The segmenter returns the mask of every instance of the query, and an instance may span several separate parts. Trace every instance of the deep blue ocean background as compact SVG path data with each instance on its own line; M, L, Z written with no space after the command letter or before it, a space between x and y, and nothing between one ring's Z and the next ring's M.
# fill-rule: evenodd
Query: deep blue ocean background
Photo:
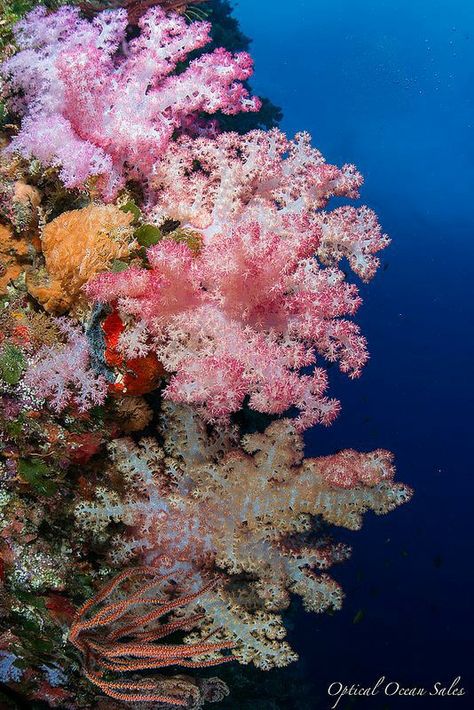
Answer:
M381 710L474 707L472 602L474 585L472 531L474 512L472 391L474 330L473 306L474 198L473 94L474 84L474 6L470 0L273 0L239 0L234 9L243 31L253 39L252 52L257 66L252 88L283 108L282 128L291 134L306 129L330 163L354 162L366 177L361 200L376 210L393 243L382 255L384 266L373 282L361 289L365 302L357 317L370 344L371 359L361 379L352 382L330 369L332 392L342 400L343 411L336 425L308 433L308 455L326 454L347 446L363 450L382 447L395 452L399 479L416 488L412 502L386 517L367 516L363 531L341 536L353 545L352 560L332 571L347 593L344 609L333 616L297 615L290 635L301 656L298 672L288 672L288 684L294 683L294 701L286 701L282 708L329 708L327 689L332 681L371 685L382 675L407 687L430 687L437 681L448 686L457 675L468 694L463 698L365 698L337 705L343 710L354 707Z

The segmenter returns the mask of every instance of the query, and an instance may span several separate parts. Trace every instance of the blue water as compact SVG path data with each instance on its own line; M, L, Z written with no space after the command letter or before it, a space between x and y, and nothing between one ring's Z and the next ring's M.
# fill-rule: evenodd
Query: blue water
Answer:
M367 517L363 531L346 536L355 547L351 561L332 571L348 593L343 610L334 616L298 615L291 638L301 654L302 679L311 685L304 701L295 700L294 708L328 708L327 686L334 681L367 685L384 676L410 688L450 682L460 674L467 697L383 698L364 699L338 704L339 708L401 709L474 707L472 624L473 569L472 522L474 515L472 387L473 325L474 150L473 146L474 8L470 0L274 0L240 0L235 11L244 32L253 38L252 52L257 65L253 88L283 107L285 131L310 130L316 144L331 163L354 162L367 178L361 197L376 211L394 243L382 256L385 268L363 292L365 302L358 318L370 343L371 360L360 380L351 383L331 369L332 391L343 400L343 413L332 429L314 431L306 438L310 456L350 446L364 450L382 446L395 452L399 478L416 488L413 502L386 517Z

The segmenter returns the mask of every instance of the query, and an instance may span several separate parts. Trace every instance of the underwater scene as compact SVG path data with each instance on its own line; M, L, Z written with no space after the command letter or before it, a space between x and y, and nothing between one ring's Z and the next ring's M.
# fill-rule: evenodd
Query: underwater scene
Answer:
M472 367L473 360L474 6L467 0L293 0L68 0L0 0L0 709L137 710L214 707L219 710L446 710L473 707L473 590Z

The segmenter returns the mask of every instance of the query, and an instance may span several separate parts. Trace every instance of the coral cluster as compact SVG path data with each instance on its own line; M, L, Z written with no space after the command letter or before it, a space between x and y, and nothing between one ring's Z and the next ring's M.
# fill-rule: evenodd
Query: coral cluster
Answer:
M245 662L253 661L262 668L285 664L295 656L287 644L279 641L285 634L281 619L275 613L288 607L291 593L301 595L307 610L321 612L330 607L339 608L342 598L341 589L323 570L347 556L347 547L333 543L329 538L309 539L315 518L354 530L360 527L363 513L370 510L382 515L409 499L408 487L393 482L394 471L390 452L379 450L364 454L349 450L317 459L303 459L303 442L289 420L276 421L263 432L244 436L240 447L235 446L235 432L215 432L210 437L202 420L189 408L166 405L161 422L162 448L151 438L142 439L138 445L127 439L118 439L110 445L112 464L108 480L122 479L122 496L109 486L99 485L92 501L79 501L74 512L80 525L99 538L120 521L129 532L114 539L111 554L114 563L127 564L137 556L163 573L185 573L199 580L204 571L218 569L223 583L198 600L209 620L222 628L221 637L236 641L235 655ZM242 575L247 579L244 601L240 600Z
M252 97L248 82L253 64L226 2L212 0L210 9L222 22L212 29L203 14L180 0L65 3L9 3L0 32L1 67L0 204L0 683L29 703L44 700L51 708L117 710L124 707L199 708L230 693L225 683L200 671L230 661L264 670L289 664L298 657L286 639L286 619L293 597L299 597L308 613L340 608L344 594L328 569L349 557L350 547L337 541L335 527L358 530L366 513L386 514L409 499L411 489L394 481L393 455L382 449L366 453L346 449L325 457L304 458L303 432L315 424L331 424L341 405L329 396L328 364L335 363L351 377L359 376L368 358L367 343L353 319L362 301L356 284L348 281L346 261L359 280L370 281L379 266L378 252L389 243L371 209L346 205L332 209L331 198L357 199L363 179L353 165L329 166L304 132L291 139L274 127L277 109Z
M367 359L365 341L356 325L343 316L353 315L361 303L356 286L347 284L338 264L344 256L357 274L367 281L379 265L375 253L389 244L373 213L367 208L342 207L328 212L322 210L333 196L356 197L362 179L353 166L336 167L326 164L320 153L311 147L308 134L300 134L291 142L278 130L267 132L255 131L243 136L227 132L215 138L181 139L172 144L154 171L155 206L152 211L155 221L177 220L183 229L200 235L204 244L197 255L184 245L165 238L148 249L146 269L131 268L119 273L103 273L87 285L87 294L102 302L117 304L119 314L132 323L121 335L121 348L130 357L152 350L168 372L174 373L164 393L170 400L198 405L209 419L224 418L241 407L245 397L250 397L250 407L269 414L281 413L294 406L301 410L298 426L303 429L319 422L329 424L337 413L338 403L326 398L326 374L319 365L310 376L300 371L315 363L318 355L340 364L341 370L357 377Z
M170 216L202 232L208 242L228 229L229 224L244 225L250 222L258 222L282 236L300 233L318 236L316 254L325 264L336 265L344 256L353 270L366 282L373 276L379 264L375 254L389 244L387 237L381 233L375 214L367 208L342 207L329 212L322 211L332 197L356 198L363 178L353 165L347 164L340 168L327 164L319 151L311 146L311 137L306 133L299 133L291 141L278 129L266 132L253 130L247 134L224 133L212 140L204 137L196 140L183 137L171 145L161 161L154 168L155 208L154 217Z
M109 267L115 259L125 258L130 255L133 237L130 225L133 217L113 205L91 204L81 209L64 212L44 226L41 236L41 250L44 257L44 274L39 270L31 273L28 287L31 294L48 312L59 313L70 311L79 304L82 293L81 288L91 277Z
M160 580L156 568L137 568L120 573L92 599L88 600L78 612L70 631L70 641L83 653L86 660L86 674L89 680L103 690L110 696L119 700L167 703L171 705L188 706L189 689L174 681L178 693L172 695L169 687L173 682L167 684L166 679L141 680L126 682L120 677L113 681L103 678L107 671L125 672L160 668L178 664L190 668L212 666L232 659L232 656L218 656L209 659L193 660L193 658L216 653L232 646L229 642L166 645L153 643L179 629L192 627L201 618L197 616L178 618L167 623L157 623L159 619L192 602L207 589L168 601L152 595ZM94 614L90 615L90 610L102 602L125 580L135 577L148 577L152 580L118 601L108 603ZM139 613L147 609L147 614Z
M9 147L27 157L34 156L47 165L60 165L61 177L67 187L83 186L91 176L98 180L104 196L112 198L127 179L147 180L154 164L162 155L176 131L191 129L198 114L212 115L219 111L231 114L241 111L258 109L258 100L250 98L240 82L250 76L252 63L247 53L232 55L222 48L193 60L179 74L174 70L189 54L209 42L209 25L204 22L188 23L176 14L167 15L159 6L150 9L139 19L140 35L128 41L126 35L128 17L125 9L102 12L91 22L82 19L78 9L67 7L48 15L42 6L32 12L15 27L15 36L19 51L4 63L3 70L8 88L8 106L22 115L21 128Z

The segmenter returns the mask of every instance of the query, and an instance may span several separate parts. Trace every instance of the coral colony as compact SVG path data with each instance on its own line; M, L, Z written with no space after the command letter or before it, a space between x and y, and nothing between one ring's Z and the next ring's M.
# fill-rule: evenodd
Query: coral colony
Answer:
M328 206L332 197L356 199L363 179L353 165L329 166L306 132L289 138L277 128L228 131L225 116L260 112L261 101L250 92L251 56L219 47L207 51L212 29L202 10L177 2L145 2L33 7L20 19L10 7L2 30L0 210L0 608L0 679L6 692L53 707L114 709L153 701L159 707L197 708L233 692L207 669L225 663L252 664L263 671L291 663L298 657L285 638L285 612L296 595L309 613L340 608L343 594L328 570L348 557L350 549L333 538L337 526L358 530L365 512L386 513L411 498L410 488L395 482L392 455L383 449L362 453L350 449L319 458L304 458L303 433L312 425L331 425L341 406L328 392L327 364L335 363L351 377L358 377L368 358L366 342L352 318L361 304L357 286L346 279L347 264L363 282L378 270L377 253L389 243L372 211L366 207Z

